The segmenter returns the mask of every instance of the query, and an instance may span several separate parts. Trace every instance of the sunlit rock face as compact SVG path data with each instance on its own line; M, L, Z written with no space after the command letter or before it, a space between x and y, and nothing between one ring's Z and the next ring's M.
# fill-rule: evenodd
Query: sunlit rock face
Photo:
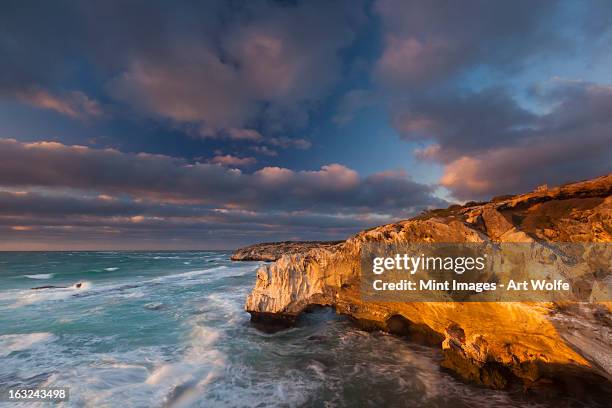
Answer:
M444 357L443 366L474 382L502 389L514 381L530 386L566 375L584 379L593 376L604 381L612 380L611 303L574 305L545 303L387 303L363 302L360 297L360 250L365 243L438 242L606 242L612 242L612 174L595 179L552 188L541 187L531 193L496 198L487 203L469 203L443 210L433 210L415 218L361 232L341 244L290 253L258 270L255 286L246 301L246 309L255 321L293 321L304 311L316 305L331 306L339 313L348 315L364 328L384 330L443 348Z

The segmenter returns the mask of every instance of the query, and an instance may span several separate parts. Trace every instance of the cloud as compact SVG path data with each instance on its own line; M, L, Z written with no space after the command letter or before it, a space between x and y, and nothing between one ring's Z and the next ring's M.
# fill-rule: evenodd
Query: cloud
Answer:
M213 164L218 164L223 166L238 167L246 167L254 165L258 161L252 157L242 157L244 158L234 156L227 154L229 155L220 155L216 156L208 161Z
M210 129L241 128L261 118L272 128L282 121L281 127L298 123L294 118L295 113L305 114L309 102L326 93L338 79L341 67L338 50L350 44L355 34L350 20L360 7L350 12L342 3L316 2L300 2L287 6L280 6L273 3L243 4L243 13L236 12L224 27L219 27L203 39L192 33L175 41L170 48L160 47L155 52L144 46L135 48L126 58L128 62L121 74L115 77L109 85L110 92L117 98L124 101L144 114L170 119L178 122L201 123ZM175 23L166 17L158 17L170 24ZM214 14L214 7L205 12ZM316 25L318 30L306 29Z
M238 141L243 141L276 147L282 149L289 149L291 148L303 150L308 150L311 146L311 141L301 138L291 138L283 136L275 137L265 137L259 132L253 129L244 129L234 128L219 130L212 129L207 127L202 127L199 131L199 135L205 138ZM260 149L252 149L266 155L273 150L267 150L266 146L261 146Z
M188 49L177 50L172 57L149 58L145 57L135 57L126 71L109 83L109 90L115 97L126 102L141 113L171 119L178 122L202 122L215 128L226 128L249 121L257 113L255 100L242 93L243 88L236 71L231 65L224 64L213 51L202 46L196 46Z
M394 35L387 35L384 50L376 66L377 75L386 83L391 84L409 85L427 80L431 77L445 73L452 66L451 61L457 58L457 54L460 54L459 50L453 49L452 45L440 39L422 42L412 37L404 38Z
M215 204L203 204L193 200L161 200L127 196L121 193L120 198L99 195L76 189L38 187L28 191L0 190L0 232L3 238L0 242L0 249L102 249L131 248L135 249L176 248L230 248L262 240L287 239L342 239L359 230L392 221L392 216L354 208L344 212L317 210L296 200L295 207L285 205L286 209L219 207ZM355 173L339 165L333 165L329 168L298 175L316 186L322 177L330 183L337 182L348 192L353 192ZM290 186L297 174L286 169L266 168L257 176L262 179L260 186L267 184L269 188L275 188L279 183ZM376 189L370 192L363 186L361 194L375 194L377 199L387 199ZM391 182L389 188L394 190L398 185ZM371 186L371 181L357 181ZM379 176L388 181L389 174ZM400 175L404 184L408 181ZM414 186L407 186L414 192Z
M229 229L239 226L249 229L255 227L273 230L275 226L285 228L291 227L356 228L379 219L387 219L384 215L374 216L370 214L328 214L304 211L259 211L236 209L220 209L213 206L205 206L194 204L162 204L154 201L144 200L121 199L110 203L95 197L76 194L64 194L60 195L34 192L19 195L9 191L0 191L0 225L19 226L21 223L35 227L59 227L67 225L79 227L145 228L152 227L163 229L165 222L167 227L180 226L184 228L188 226L195 229L205 227L216 229L225 228Z
M116 196L122 194L169 203L184 201L230 208L258 208L291 210L314 209L333 211L371 212L374 208L378 211L399 214L413 213L417 208L441 202L433 197L431 188L415 182L408 177L378 179L362 178L353 170L339 164L329 164L316 171L297 171L276 167L265 167L250 174L209 163L191 163L184 160L161 155L123 153L112 149L94 149L82 146L69 146L54 142L24 143L9 139L0 139L0 185L14 188L20 187L68 188L89 191L98 195ZM390 201L387 196L392 194L401 196Z
M329 118L341 128L368 108L372 119L388 107L393 126L426 165L420 169L443 168L439 183L457 198L471 199L598 175L610 170L611 89L604 85L556 79L525 92L526 84L549 72L579 72L601 79L611 37L610 4L596 1L586 7L561 0L502 2L464 1L459 6L445 1L221 1L167 3L135 0L128 4L109 1L83 7L73 1L38 5L35 12L26 7L4 7L0 19L0 97L80 120L109 115L107 123L83 127L45 114L45 122L31 120L20 106L5 127L5 136L29 141L39 137L56 140L29 143L0 139L0 199L0 235L6 241L35 235L52 243L55 237L82 236L105 243L110 233L125 239L191 239L197 242L226 239L230 242L297 237L340 237L359 228L411 215L424 207L446 205L433 192L437 188L414 181L410 175L392 170L364 176L342 164L347 152L326 139ZM299 163L317 162L315 169L299 170L272 165L295 157L271 160L291 149L308 156ZM337 158L323 164L313 155L323 149ZM70 145L75 143L118 147L109 149ZM166 155L126 152L173 152ZM368 146L355 146L362 154Z
M597 176L612 172L609 159L612 155L612 149L609 143L609 128L600 130L607 132L600 134L585 134L583 138L576 135L566 138L561 137L556 140L535 140L523 146L502 147L491 150L478 155L461 157L448 163L445 167L440 183L451 190L456 198L462 199L485 198L498 194L519 193L530 190L541 184L555 185Z
M13 226L10 228L14 231L28 231L32 230L32 227L28 226Z
M396 105L392 118L392 123L403 139L410 141L433 141L437 143L436 156L443 161L459 156L464 153L493 147L497 145L518 143L521 139L529 137L534 128L538 126L539 116L519 106L503 88L494 88L472 93L462 93L452 92L447 94L431 96L427 95L419 95L403 105ZM430 155L434 152L429 150Z
M263 138L261 134L255 130L251 129L244 129L231 128L227 132L230 139L237 140L245 140L258 141Z
M54 95L45 90L32 88L26 89L15 91L15 96L18 101L43 109L48 109L69 117L83 119L89 117L101 116L103 112L100 104L83 93L79 91L75 91L65 92L60 95Z
M351 44L365 17L365 1L344 1L272 2L263 0L237 3L213 0L199 3L179 1L171 7L162 1L133 2L128 6L113 2L102 2L86 8L72 1L38 7L36 14L24 7L6 7L0 18L0 52L4 57L0 63L0 93L10 95L30 89L61 89L93 66L96 92L104 93L114 102L124 103L126 109L171 125L181 124L204 125L212 129L251 129L255 123L268 130L281 130L305 125L311 110L320 99L330 93L340 79L344 63L340 52ZM53 102L53 109L72 116L81 111ZM39 38L45 38L44 46Z
M486 66L492 69L507 72L523 66L528 58L545 56L560 50L567 51L573 44L570 38L564 38L554 24L556 14L560 9L557 5L558 1L516 1L511 3L499 2L465 1L456 6L442 0L427 1L377 0L373 8L381 19L383 27L383 49L374 69L375 78L390 89L419 88L437 81L444 81L468 67Z
M254 129L240 128L218 129L212 128L203 124L202 126L198 127L195 133L193 132L196 136L208 139L230 140L237 141L244 141L259 142L263 140L264 138L261 133Z
M554 184L597 176L611 172L612 146L609 141L612 133L612 87L585 82L555 79L535 88L532 92L548 110L544 113L536 114L521 107L500 88L472 94L420 101L396 116L395 124L402 137L411 140L427 141L429 145L414 152L418 158L444 164L444 174L439 182L460 199L485 198L495 194L524 191L544 183Z

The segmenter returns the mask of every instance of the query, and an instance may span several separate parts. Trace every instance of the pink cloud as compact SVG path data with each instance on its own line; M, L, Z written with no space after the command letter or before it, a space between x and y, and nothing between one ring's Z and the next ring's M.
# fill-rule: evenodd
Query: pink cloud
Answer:
M496 148L470 156L463 156L445 165L443 175L440 180L440 184L449 189L458 199L486 198L496 194L516 193L533 188L542 183L558 184L602 175L610 171L609 161L605 158L605 152L610 150L609 142L606 146L606 136L599 135L585 138L575 137L558 138L554 143L549 140L537 140L530 143L518 146Z
M250 157L244 157L242 158L234 156L227 154L229 155L219 155L212 158L208 163L216 164L224 166L243 167L251 166L257 162L256 158Z
M232 128L227 131L230 139L237 140L245 140L258 141L264 138L258 131L251 129L246 129Z
M286 184L292 180L295 174L293 171L285 168L275 167L265 167L254 173L255 177L265 184L270 185Z
M418 158L422 160L436 160L440 157L441 147L439 144L433 144L423 148L418 148L414 150L414 155Z
M170 119L178 123L195 125L202 124L216 131L233 128L244 128L256 118L270 128L298 127L304 124L312 102L323 96L338 79L342 63L338 51L353 41L355 26L352 16L358 11L347 13L347 7L339 3L319 4L304 2L291 7L278 7L268 3L246 8L250 17L230 22L220 34L212 39L206 36L194 38L183 38L169 49L160 44L153 52L138 50L125 56L121 73L107 85L112 95L128 104L141 114Z
M430 76L433 72L444 69L448 63L449 49L450 47L448 43L440 39L433 39L426 41L422 41L412 37L405 37L394 35L388 35L385 40L385 47L383 53L377 63L375 69L376 74L381 82L391 85L403 85L416 83Z
M178 122L203 122L215 129L228 128L247 120L255 114L254 101L244 97L238 71L230 65L223 63L215 53L204 45L178 48L171 58L153 58L142 56L134 57L128 69L109 84L110 91L114 96L127 102L138 111L145 114L151 114L172 119Z
M242 74L245 85L253 92L256 97L269 100L288 97L293 92L298 84L296 82L301 75L300 70L300 60L294 56L295 47L284 33L276 33L257 27L250 27L240 32L229 42L228 47L233 54L242 64Z
M317 171L311 171L299 172L307 179L315 183L329 186L339 190L346 190L358 187L360 180L359 174L354 170L340 164L330 164L321 167L321 170Z
M440 127L435 120L425 115L409 111L396 114L393 120L393 125L401 134L403 138L408 139L417 140L427 138L439 131Z
M98 102L90 98L80 91L72 91L61 94L55 95L47 91L40 89L33 88L16 92L16 96L18 100L24 103L43 109L51 110L64 115L74 118L81 118L99 116L103 113L102 109Z

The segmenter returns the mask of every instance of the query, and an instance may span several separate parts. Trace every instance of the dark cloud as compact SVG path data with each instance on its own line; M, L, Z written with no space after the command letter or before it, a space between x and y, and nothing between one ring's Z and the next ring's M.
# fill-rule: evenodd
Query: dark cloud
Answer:
M160 204L156 202L140 200L92 197L84 197L76 195L55 196L33 192L13 192L1 191L0 196L0 225L12 226L45 227L43 226L60 227L69 225L75 227L94 227L135 229L189 228L214 230L239 226L247 230L263 229L272 231L279 228L346 229L358 228L386 218L382 216L351 214L351 216L340 214L324 214L315 212L295 211L258 211L234 209L221 209L208 206L184 204Z
M469 199L507 192L519 192L543 183L557 183L597 176L611 171L612 143L612 87L583 82L556 79L532 91L549 111L538 115L526 111L500 89L457 97L451 97L417 102L415 107L397 116L396 125L405 138L432 141L431 145L416 152L420 158L441 163L446 167L440 183L450 189L457 198Z
M13 191L0 191L0 249L40 248L47 249L93 249L218 248L226 249L262 240L287 239L342 239L361 229L389 221L388 216L368 214L339 213L333 214L308 211L272 211L265 209L261 211L238 209L222 209L204 205L172 203L160 203L156 201L113 197L107 195L85 196L77 191L65 192L61 195L37 192Z
M339 78L342 67L339 51L350 44L363 16L362 3L316 1L288 3L266 1L242 2L211 1L199 2L180 1L170 4L163 2L136 1L128 3L111 1L85 5L77 1L60 1L34 8L17 4L4 4L0 25L0 51L3 56L0 66L0 94L10 97L17 92L34 87L53 93L84 61L94 65L101 84L99 91L144 115L181 123L199 123L216 133L257 122L272 130L305 122L312 101L328 92Z
M0 69L0 96L14 95L15 91L26 89L36 85L43 85L47 87L55 87L74 74L75 51L80 48L83 37L74 34L81 32L81 21L76 10L72 7L70 1L46 2L25 2L10 0L2 3L0 7Z
M568 51L568 47L572 45L571 39L562 37L562 33L554 22L560 1L516 1L510 2L464 1L459 4L442 0L428 1L378 0L373 7L382 20L384 31L384 47L375 69L376 76L384 84L393 88L418 87L429 84L433 81L444 80L470 66L486 66L504 71L519 68L534 56L542 57L560 50Z
M55 142L20 143L14 140L0 139L0 185L81 189L110 194L129 194L133 196L155 198L160 201L196 200L201 203L243 208L261 207L290 209L321 208L336 210L369 211L373 208L383 211L401 212L412 212L417 208L437 202L433 197L431 188L413 181L409 177L383 174L362 179L354 170L338 164L327 165L316 171L296 171L278 167L266 167L249 174L212 164L192 163L162 155L136 154L127 154L111 149L100 150L79 146L68 146Z
M409 103L397 108L392 120L394 126L405 140L432 140L443 149L437 152L437 159L448 160L467 152L471 152L496 146L513 144L530 135L538 120L536 115L518 105L504 89L498 88L475 93L463 93L454 92L449 94L417 96Z

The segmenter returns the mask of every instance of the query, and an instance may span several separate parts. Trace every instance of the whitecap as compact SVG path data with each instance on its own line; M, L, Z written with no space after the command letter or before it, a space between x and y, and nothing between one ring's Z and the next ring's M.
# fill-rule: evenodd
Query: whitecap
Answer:
M0 335L0 357L5 357L12 353L12 352L30 349L37 344L53 342L57 337L51 333L43 332L38 333L18 334Z
M45 279L49 279L53 278L54 274L52 273L48 273L50 274L41 274L25 275L22 276L32 279L38 279L36 280Z
M31 289L6 292L0 298L8 300L16 300L10 307L15 308L46 301L53 301L64 300L76 294L78 294L88 290L92 287L91 283L87 281L78 282L68 287L52 287L44 289L35 290Z
M190 344L183 359L177 362L159 365L146 379L145 384L153 388L159 399L165 400L165 405L176 407L189 407L199 398L206 389L222 372L226 365L226 355L213 347L220 336L219 332L211 328L194 323L192 328Z
M162 303L158 302L152 302L144 305L145 308L151 310L160 310L164 308L166 306Z
M115 271L119 269L118 267L108 267L110 268L106 268L103 270L110 272L111 272Z

